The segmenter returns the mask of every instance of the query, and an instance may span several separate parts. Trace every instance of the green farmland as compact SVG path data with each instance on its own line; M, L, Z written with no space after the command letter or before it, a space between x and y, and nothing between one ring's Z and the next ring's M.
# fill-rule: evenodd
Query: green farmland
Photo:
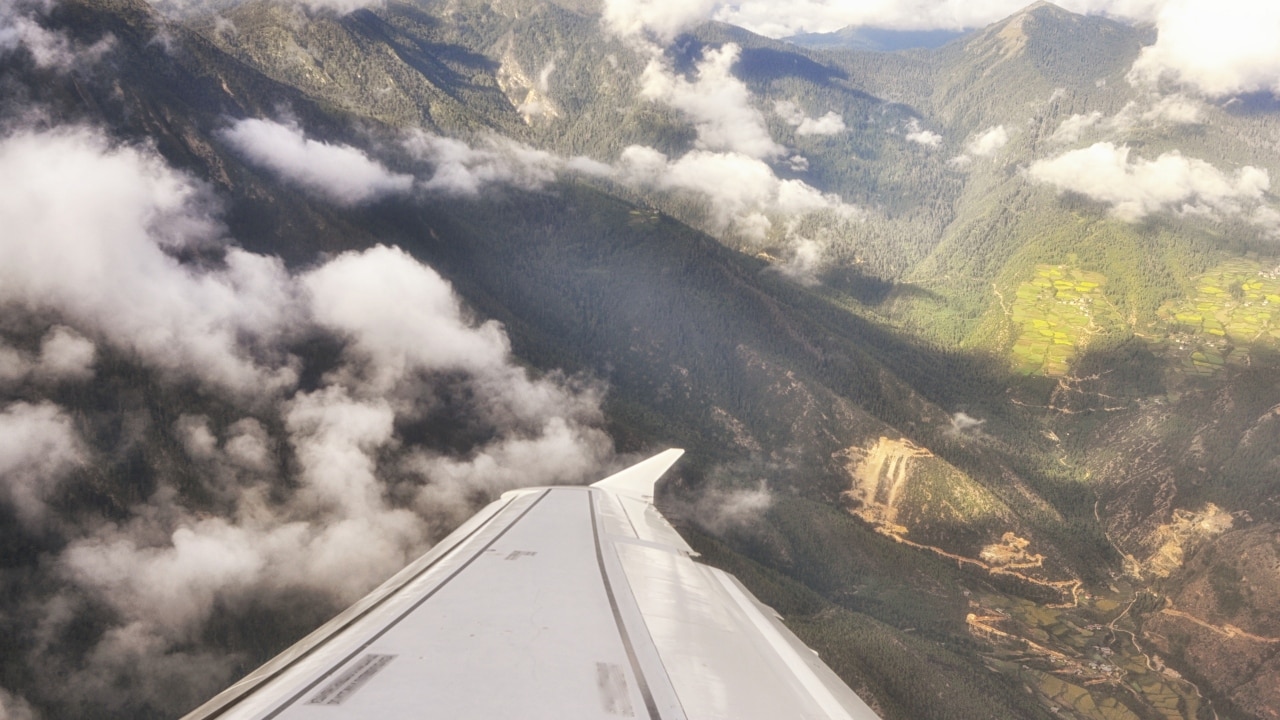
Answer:
M1171 355L1178 360L1180 369L1188 375L1211 376L1228 364L1245 365L1250 364L1250 347L1280 345L1280 281L1273 272L1264 271L1258 263L1247 260L1236 260L1217 267L1195 280L1195 294L1189 299L1167 303L1158 312L1169 339L1167 347Z
M1034 279L1019 285L1009 316L1015 326L1016 338L1012 349L1016 371L1026 375L1062 376L1068 374L1070 361L1086 346L1093 335L1122 323L1122 318L1100 290L1107 280L1104 275L1066 266L1036 265Z

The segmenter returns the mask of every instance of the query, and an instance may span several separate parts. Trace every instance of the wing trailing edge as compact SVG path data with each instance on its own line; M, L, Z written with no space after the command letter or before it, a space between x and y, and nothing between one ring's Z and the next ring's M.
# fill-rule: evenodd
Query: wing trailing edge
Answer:
M477 720L615 720L620 717L665 720L878 720L875 713L733 576L697 562L692 550L651 503L655 482L681 456L681 450L668 450L588 487L534 488L507 492L424 555L353 606L189 715L183 720L274 720L467 718Z

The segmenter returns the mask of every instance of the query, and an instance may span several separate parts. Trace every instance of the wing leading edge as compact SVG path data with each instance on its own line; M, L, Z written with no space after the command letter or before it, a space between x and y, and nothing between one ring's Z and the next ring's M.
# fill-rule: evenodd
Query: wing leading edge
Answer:
M748 720L786 718L868 720L878 717L733 576L696 562L693 551L652 505L654 483L683 452L670 450L590 486L514 490L491 504L426 554L343 613L189 715L186 720L214 718L472 718L513 719L616 718Z

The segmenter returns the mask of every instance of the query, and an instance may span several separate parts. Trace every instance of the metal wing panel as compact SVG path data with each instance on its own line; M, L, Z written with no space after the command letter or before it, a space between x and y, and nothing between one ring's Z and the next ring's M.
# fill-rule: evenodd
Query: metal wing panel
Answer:
M346 629L365 618L391 596L404 588L407 584L427 571L489 524L518 497L519 493L509 493L501 499L485 507L430 550L356 603L283 652L185 716L183 720L201 720L224 717L227 710L309 656Z
M618 474L622 481L585 488L552 488L510 492L424 556L330 623L190 715L187 720L214 718L309 720L317 718L478 718L536 720L638 718L670 720L807 718L868 719L876 716L733 577L694 562L690 548L644 497L654 473L666 469L678 454L666 453L642 465L643 472Z

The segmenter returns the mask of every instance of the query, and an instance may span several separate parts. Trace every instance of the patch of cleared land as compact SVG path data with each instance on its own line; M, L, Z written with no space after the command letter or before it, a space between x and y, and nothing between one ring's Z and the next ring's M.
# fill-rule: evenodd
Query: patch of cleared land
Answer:
M1280 269L1267 271L1258 262L1239 258L1219 266L1196 279L1195 294L1187 299L1165 303L1159 313L1169 339L1165 345L1166 352L1177 361L1179 370L1190 376L1211 376L1228 364L1247 365L1251 362L1251 348L1280 346Z
M1025 375L1065 376L1069 371L1069 363L1088 343L1089 337L1104 327L1122 323L1122 319L1100 290L1107 280L1104 275L1064 265L1042 265L1036 265L1034 277L1019 286L1009 314L1017 334L1012 350L1016 370Z

